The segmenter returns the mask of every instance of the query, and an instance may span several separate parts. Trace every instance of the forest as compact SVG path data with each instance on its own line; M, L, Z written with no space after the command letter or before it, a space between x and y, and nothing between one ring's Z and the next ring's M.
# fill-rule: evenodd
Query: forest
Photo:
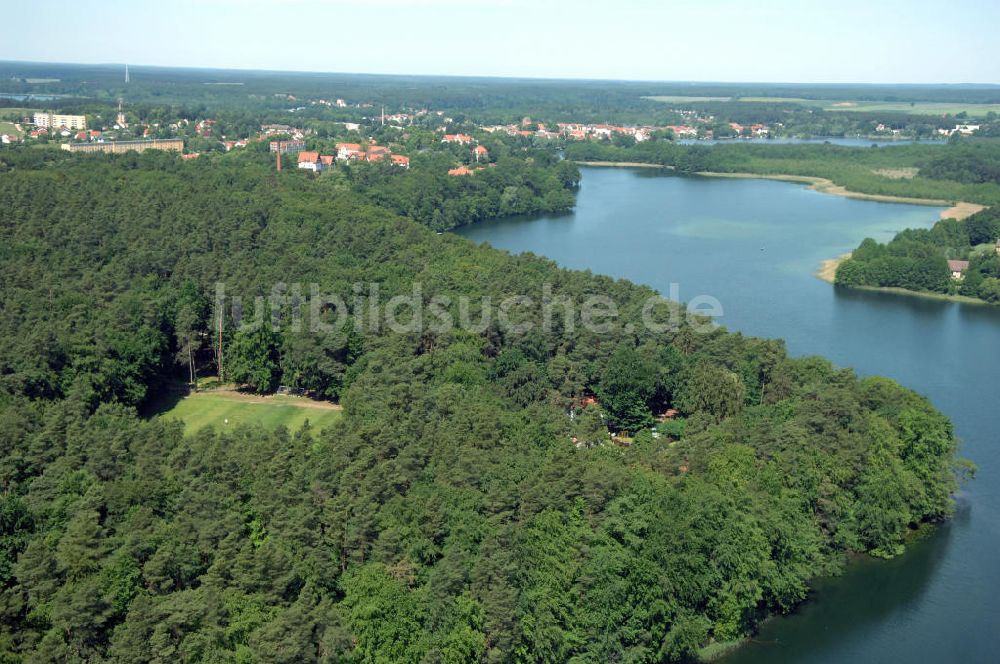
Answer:
M80 155L26 148L0 151L0 627L0 662L670 662L691 660L705 646L746 637L768 614L789 612L807 597L811 578L839 571L850 555L898 556L914 532L952 514L952 494L973 468L959 458L952 424L924 398L883 377L859 377L818 357L789 358L782 343L700 326L678 305L654 298L654 311L677 322L658 330L639 323L652 290L621 280L562 269L540 256L508 254L435 230L520 209L503 207L511 186L571 198L576 168L540 158L529 170L502 164L464 182L440 181L416 165L393 186L381 170L315 178L293 172L275 173L269 161L252 152L185 161L172 154ZM383 303L421 283L424 297L491 299L544 292L574 300L600 294L616 303L621 314L602 332L557 324L520 333L488 321L480 330L426 328L409 332L341 326L321 335L280 320L246 331L229 316L217 327L210 305L218 282L250 303L280 282L317 283L325 292L349 294L356 283L378 284ZM184 435L182 424L149 416L149 404L193 370L217 371L221 349L225 376L261 393L285 383L344 405L344 416L323 431L238 427ZM668 426L657 425L654 415L670 407L679 414ZM609 430L631 433L629 445L610 445ZM441 201L455 201L455 215L433 216ZM542 297L522 311L541 320Z

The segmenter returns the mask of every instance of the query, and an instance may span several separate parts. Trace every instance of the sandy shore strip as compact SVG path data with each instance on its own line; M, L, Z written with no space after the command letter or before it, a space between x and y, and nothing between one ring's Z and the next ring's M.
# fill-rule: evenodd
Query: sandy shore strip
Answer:
M966 202L958 202L951 207L943 211L940 216L943 219L951 218L952 219L961 220L983 210L986 206L978 204Z
M832 259L828 259L823 261L819 269L815 272L815 276L826 282L831 284L835 283L836 271L840 264L851 256L851 251L842 255Z
M699 172L698 175L709 177L764 179L810 184L810 189L823 193L851 198L884 202L915 204L933 206L949 206L948 214L942 215L942 219L946 217L958 218L953 216L953 211L964 212L965 217L983 208L975 204L962 202L956 203L950 200L895 196L879 194L870 194L851 191L842 186L838 185L826 178L808 176L776 174L736 173L708 172Z

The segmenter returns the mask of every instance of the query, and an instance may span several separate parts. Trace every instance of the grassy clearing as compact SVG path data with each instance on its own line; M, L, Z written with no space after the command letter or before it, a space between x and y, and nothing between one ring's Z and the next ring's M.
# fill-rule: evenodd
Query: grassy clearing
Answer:
M12 107L10 108L0 108L0 119L15 121L20 121L25 115L30 116L39 109L19 107Z
M269 428L284 426L291 431L298 430L307 420L315 429L322 429L329 426L341 416L341 408L333 404L311 400L306 398L278 395L264 397L225 390L193 393L181 399L161 412L159 417L184 421L186 433L190 434L208 426L220 431L230 427L248 424L259 424Z
M902 168L891 168L873 169L872 171L874 174L892 179L912 179L918 174L919 169L915 167L906 167Z
M18 130L14 123L4 121L0 121L0 134L11 134L19 136L23 136L23 132Z

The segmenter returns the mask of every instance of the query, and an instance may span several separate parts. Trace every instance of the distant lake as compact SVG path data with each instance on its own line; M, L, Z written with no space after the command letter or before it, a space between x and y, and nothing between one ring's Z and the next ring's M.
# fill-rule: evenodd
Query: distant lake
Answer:
M1000 368L1000 308L964 305L914 297L839 290L811 276L822 260L850 251L867 235L883 241L905 227L928 227L936 221L942 208L864 201L822 194L801 185L770 181L674 176L654 169L585 168L576 211L568 215L510 219L467 227L457 231L468 239L516 252L529 251L552 258L563 266L631 279L667 294L671 283L678 283L682 301L707 293L719 299L725 312L721 322L731 329L758 336L784 338L792 355L819 354L864 375L885 374L926 395L953 420L963 445L961 453L978 463L979 475L960 499L956 518L891 562L864 559L839 578L817 580L815 596L791 616L769 620L755 639L723 660L724 664L883 662L993 662L1000 651Z
M42 101L46 101L58 99L68 95L52 94L40 94L0 93L0 98L7 99L11 99L17 101L35 100Z
M857 137L828 137L798 138L784 137L767 139L762 138L740 139L683 139L676 141L680 144L690 145L697 144L763 144L767 145L782 144L820 144L827 143L851 147L868 147L875 145L880 147L916 143L922 145L944 145L948 141L940 140L923 140L919 141L910 139L869 139Z

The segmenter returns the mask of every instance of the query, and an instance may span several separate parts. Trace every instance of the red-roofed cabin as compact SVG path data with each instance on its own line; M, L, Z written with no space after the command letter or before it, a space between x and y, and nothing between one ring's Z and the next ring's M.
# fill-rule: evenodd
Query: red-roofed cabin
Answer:
M405 168L409 168L410 162L410 158L406 156L398 155L391 155L391 159L393 164Z
M320 163L319 154L317 151L303 151L298 154L298 168L302 169L311 170L315 172L323 169Z
M448 171L448 175L453 176L466 176L474 174L472 170L463 165L452 169Z
M969 261L961 260L948 260L948 267L951 273L952 279L957 280L963 279L964 273L969 267Z

